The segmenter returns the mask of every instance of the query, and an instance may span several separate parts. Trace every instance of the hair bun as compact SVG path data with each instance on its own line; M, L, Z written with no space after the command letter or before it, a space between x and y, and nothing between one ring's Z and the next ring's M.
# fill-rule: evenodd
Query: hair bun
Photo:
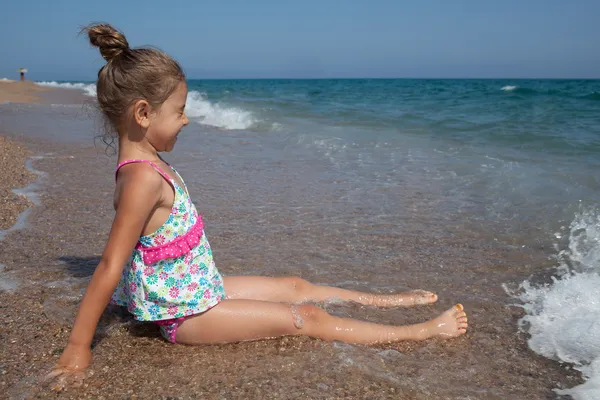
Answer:
M87 31L91 45L98 47L103 58L108 62L122 53L127 50L129 50L129 45L124 35L110 25L106 24L98 24L96 25L92 25L83 29Z

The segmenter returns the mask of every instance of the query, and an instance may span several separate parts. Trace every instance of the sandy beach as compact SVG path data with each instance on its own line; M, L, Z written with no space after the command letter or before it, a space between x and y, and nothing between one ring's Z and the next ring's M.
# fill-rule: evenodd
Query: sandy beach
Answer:
M30 154L24 147L16 142L10 141L0 135L0 171L2 171L3 178L0 182L0 230L5 230L14 225L19 214L32 205L30 201L25 197L14 193L11 189L24 187L36 177L24 168L26 159Z
M46 173L40 181L40 205L32 208L26 227L12 231L0 242L0 280L13 283L0 290L2 321L0 325L0 398L21 399L35 398L110 399L116 398L227 399L520 399L555 399L552 387L571 387L582 382L579 373L535 354L528 349L526 335L517 331L517 322L524 311L501 302L468 300L464 303L469 314L470 330L464 337L448 341L435 340L368 347L294 337L218 346L195 347L175 346L163 340L154 326L138 323L115 309L106 310L95 340L92 372L82 385L57 393L39 380L51 369L65 346L80 298L103 250L114 212L112 208L114 159L105 155L103 147L61 143L19 136L17 132L4 132L0 140L0 166L4 174L0 189L0 229L7 229L30 203L10 191L38 179L25 169L25 158L35 154L34 168ZM531 259L519 259L519 253L471 248L468 256L463 252L464 244L450 239L432 243L420 242L418 238L407 238L401 241L381 235L373 238L369 248L359 248L367 258L370 251L387 246L391 253L402 246L404 258L390 256L389 264L397 264L407 271L406 286L417 287L426 283L419 280L418 265L411 258L429 262L445 259L445 268L462 272L469 283L500 298L507 297L498 286L488 288L474 276L478 273L491 277L515 263L530 264ZM331 312L379 322L403 320L410 323L429 318L450 306L463 288L449 285L441 275L428 282L440 293L440 304L409 310L384 311L356 305L325 305ZM256 244L252 239L236 233L212 229L210 239L220 270L226 275L260 271L260 260L239 258L226 252L228 248L247 248ZM32 84L0 83L0 102L35 101L39 89ZM204 210L206 221L241 217L228 207L226 198L221 208ZM260 242L273 245L282 240L280 235L260 237ZM319 279L316 271L294 271L310 281ZM333 247L322 251L338 251Z
M6 102L17 102L21 103L36 102L40 100L40 93L48 90L48 89L28 81L23 82L6 80L0 80L0 104Z

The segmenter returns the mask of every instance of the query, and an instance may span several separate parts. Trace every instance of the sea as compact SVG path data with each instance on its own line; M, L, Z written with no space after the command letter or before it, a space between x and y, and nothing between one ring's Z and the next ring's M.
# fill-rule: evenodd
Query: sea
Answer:
M290 273L309 271L322 281L352 288L392 290L391 279L400 273L387 262L402 248L384 244L408 241L418 253L420 243L464 243L464 253L486 248L529 254L540 263L524 265L515 257L501 271L491 267L464 272L463 278L475 280L481 291L469 295L468 280L462 289L458 274L452 278L452 292L458 300L461 292L473 301L491 300L524 310L522 318L514 322L516 331L526 336L530 351L581 371L585 381L581 386L556 388L556 393L579 399L600 399L600 80L466 79L322 79L189 80L186 113L191 121L178 138L175 163L183 171L186 181L205 209L217 209L225 198L231 218L213 218L213 230L269 239L231 247L231 258L262 260L265 274L281 272L289 265ZM90 123L80 107L71 105L36 109L38 113L53 113L52 121L44 121L44 134L56 140L91 142L100 134L98 123ZM42 127L39 119L24 125L21 111L1 105L3 130L33 131ZM449 261L431 254L422 257L427 271L413 281L448 272L443 269ZM94 99L94 82L39 82L40 85L78 90ZM97 135L80 133L89 129L65 130L66 120L93 127ZM374 248L369 237L388 237Z

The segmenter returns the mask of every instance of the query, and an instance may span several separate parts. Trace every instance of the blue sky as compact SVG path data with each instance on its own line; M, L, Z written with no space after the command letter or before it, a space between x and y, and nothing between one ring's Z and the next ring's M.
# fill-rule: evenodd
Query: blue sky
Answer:
M181 62L190 78L252 78L275 77L308 78L349 77L481 77L600 78L600 22L600 1L596 0L405 0L350 0L290 1L286 0L206 1L129 1L40 0L36 1L2 1L0 8L0 77L17 77L16 69L21 66L27 67L32 80L94 80L98 69L103 63L98 51L90 47L85 37L77 35L79 27L94 21L108 22L123 30L132 46L153 45L163 49Z

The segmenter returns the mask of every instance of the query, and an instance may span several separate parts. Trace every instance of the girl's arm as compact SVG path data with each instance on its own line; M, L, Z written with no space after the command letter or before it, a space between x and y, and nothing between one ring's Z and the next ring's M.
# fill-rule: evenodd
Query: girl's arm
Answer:
M82 299L67 346L52 373L52 377L65 373L85 369L91 361L91 355L90 346L100 317L107 305L119 281L124 265L129 258L152 212L161 201L161 190L164 179L150 166L140 165L135 168L124 168L119 177L120 193L115 217L106 247Z

